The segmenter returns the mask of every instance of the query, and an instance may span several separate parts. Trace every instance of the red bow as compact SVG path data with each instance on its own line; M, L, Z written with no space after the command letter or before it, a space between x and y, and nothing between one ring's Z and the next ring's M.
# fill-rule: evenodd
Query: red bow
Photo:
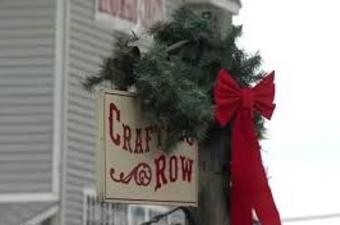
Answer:
M266 174L262 164L262 160L254 122L254 111L260 113L269 120L271 118L275 105L273 102L275 89L274 82L274 72L264 78L258 85L253 88L240 88L227 71L222 69L219 73L214 91L215 96L216 110L215 115L217 120L221 126L225 126L230 120L233 120L231 178L232 183L231 198L231 225L252 225L252 210L254 209L260 221L261 225L281 225L280 217L272 197L271 191L268 184Z

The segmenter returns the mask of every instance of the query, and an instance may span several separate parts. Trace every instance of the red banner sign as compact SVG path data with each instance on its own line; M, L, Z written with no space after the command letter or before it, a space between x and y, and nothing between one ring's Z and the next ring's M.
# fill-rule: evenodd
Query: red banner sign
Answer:
M164 19L165 15L165 11L164 0L97 0L96 5L96 15L97 19L107 21L111 23L113 29L117 29L125 31L137 26L144 29L150 27L155 23L160 21Z

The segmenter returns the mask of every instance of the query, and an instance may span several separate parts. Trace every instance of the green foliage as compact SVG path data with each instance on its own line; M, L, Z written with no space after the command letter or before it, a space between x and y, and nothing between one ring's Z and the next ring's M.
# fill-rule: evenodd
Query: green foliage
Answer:
M153 37L154 43L146 53L142 54L135 45L137 38L133 35L125 40L118 40L112 55L104 59L102 67L97 76L88 77L83 86L89 89L105 80L112 81L119 90L126 90L134 84L143 104L143 109L150 120L168 128L169 133L166 140L165 149L170 149L185 136L201 141L205 139L208 130L215 125L213 114L214 105L212 92L218 71L222 68L228 69L242 86L248 86L262 77L263 73L258 71L262 61L259 54L250 55L236 45L236 39L241 36L242 27L231 27L223 39L221 34L213 30L213 26L209 20L205 20L186 8L182 8L175 13L172 21L156 24L148 33ZM257 115L257 122L259 134L263 133L263 119Z
M135 46L129 45L139 39L134 34L126 39L118 39L114 49L111 56L104 59L99 72L97 76L91 76L87 78L83 85L86 89L91 90L95 86L106 80L110 81L115 85L117 89L122 90L127 90L127 88L135 83L135 67L140 60L141 55L139 49Z

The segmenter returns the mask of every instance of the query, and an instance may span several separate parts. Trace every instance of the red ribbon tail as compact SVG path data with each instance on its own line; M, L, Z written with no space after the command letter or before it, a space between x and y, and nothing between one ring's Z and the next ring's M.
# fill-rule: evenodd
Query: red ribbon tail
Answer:
M253 205L257 216L261 222L261 225L281 225L281 221L280 218L279 213L273 199L272 193L270 189L265 171L263 167L262 162L260 151L259 150L255 152L257 156L255 160L255 166L254 170L255 174L254 181L253 185L255 194L253 198Z
M246 197L245 196L245 192L240 190L233 185L231 193L231 202L232 206L231 211L231 224L234 225L246 225L244 224L251 225L252 223L252 208L250 203Z
M231 217L232 225L252 225L252 210L254 209L260 221L261 225L281 225L279 214L272 197L271 191L269 186L264 168L263 168L259 144L257 140L255 127L250 112L242 111L237 113L233 126L232 149L232 191L231 202L232 206L231 213Z

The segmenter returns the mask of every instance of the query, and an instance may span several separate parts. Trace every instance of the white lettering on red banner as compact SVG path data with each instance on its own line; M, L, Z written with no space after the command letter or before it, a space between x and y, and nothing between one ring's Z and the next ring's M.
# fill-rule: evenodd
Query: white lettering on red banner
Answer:
M155 23L163 20L165 15L164 10L165 12L164 0L97 0L96 7L96 17L101 20L111 21L114 29L131 29L131 27L139 26L147 29ZM124 26L126 27L122 27L122 21Z

